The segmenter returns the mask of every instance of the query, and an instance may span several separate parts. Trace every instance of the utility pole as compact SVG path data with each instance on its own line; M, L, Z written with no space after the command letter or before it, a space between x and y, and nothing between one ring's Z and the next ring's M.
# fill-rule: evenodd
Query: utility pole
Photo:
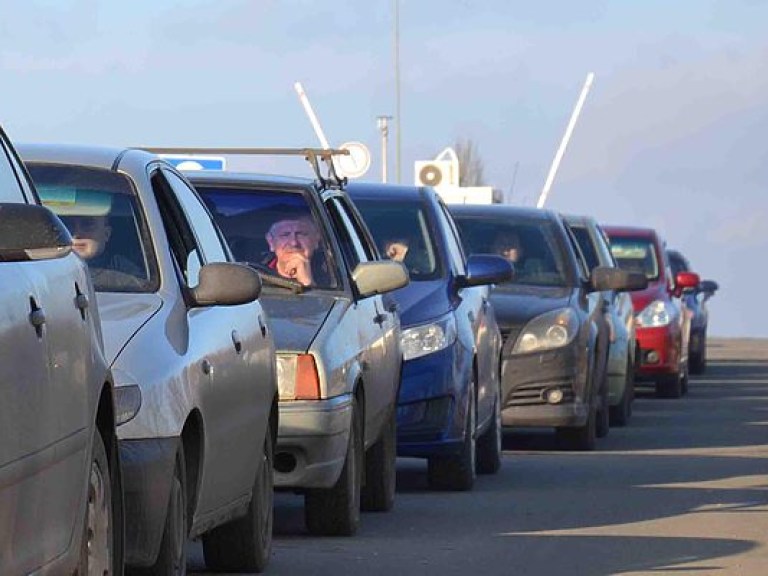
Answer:
M377 116L377 126L381 133L382 157L382 183L387 183L388 169L387 159L388 145L389 122L392 118L392 116L385 115Z
M396 99L395 114L394 121L395 119L395 163L396 183L401 184L401 119L402 115L401 111L400 82L400 52L399 39L400 35L399 26L399 0L394 0L394 57L395 79L395 95Z

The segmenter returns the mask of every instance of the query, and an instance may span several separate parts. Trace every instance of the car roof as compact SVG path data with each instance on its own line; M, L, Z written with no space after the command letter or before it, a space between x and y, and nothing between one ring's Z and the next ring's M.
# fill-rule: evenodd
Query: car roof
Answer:
M17 151L25 162L39 162L73 164L81 165L109 170L116 170L119 163L127 155L140 157L145 155L145 161L159 159L156 155L139 149L92 145L61 144L51 143L22 143L15 146Z
M453 214L460 215L486 217L493 217L504 216L524 218L528 220L541 221L548 221L556 220L558 216L557 212L551 210L527 207L515 206L504 204L448 204L449 211Z
M299 187L303 188L312 187L316 187L315 181L310 178L247 172L209 171L181 171L191 182L198 184L220 184L267 185L285 187Z
M623 226L607 225L602 227L606 234L610 236L617 236L621 237L623 236L646 237L650 238L657 237L656 231L652 228L629 226Z
M419 198L426 194L435 193L432 188L420 186L370 182L350 182L346 187L347 192L353 197L362 198L374 198L386 196L387 198L410 199Z

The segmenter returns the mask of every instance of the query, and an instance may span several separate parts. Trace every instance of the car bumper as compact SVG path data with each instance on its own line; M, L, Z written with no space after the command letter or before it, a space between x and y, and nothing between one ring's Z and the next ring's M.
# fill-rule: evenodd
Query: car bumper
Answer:
M636 334L640 349L640 354L636 376L638 380L652 379L657 376L678 373L680 368L680 352L677 346L677 337L668 326L655 328L638 328Z
M404 362L398 405L398 456L423 457L450 455L459 452L463 444L464 428L464 414L458 412L457 407L465 405L456 399L463 399L465 391L461 383L469 383L468 370L472 369L471 356L465 366L460 360L460 355L453 346L439 352Z
M169 496L179 439L179 437L119 441L124 488L126 563L132 566L148 566L153 564L158 553L164 529Z
M337 481L345 462L351 425L353 397L350 393L325 400L309 401L285 401L279 403L279 424L277 444L275 452L275 472L274 483L276 488L290 488L299 489L332 487Z
M518 355L506 354L502 361L502 424L507 427L568 426L581 426L586 422L589 411L589 404L586 393L586 375L588 371L587 355L584 350L578 343L574 343L561 349L537 353ZM549 403L546 399L547 392L555 389L560 390L563 396L562 401L556 404Z

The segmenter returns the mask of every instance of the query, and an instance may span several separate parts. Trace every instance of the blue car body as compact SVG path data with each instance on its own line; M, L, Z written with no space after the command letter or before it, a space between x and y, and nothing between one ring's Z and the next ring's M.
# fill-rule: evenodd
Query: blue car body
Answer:
M389 294L399 311L403 332L438 322L455 323L455 339L448 347L414 358L405 360L398 402L398 456L433 458L450 457L461 452L465 444L469 406L476 406L474 435L480 443L484 434L497 434L494 427L499 407L499 362L501 350L501 336L489 299L489 287L485 285L466 286L467 264L454 223L443 203L433 189L424 187L353 183L346 189L363 216L374 238L384 254L383 239L388 227L375 219L382 206L419 205L434 248L432 273L423 278L411 268L411 284ZM474 388L474 402L470 402L469 393ZM479 447L478 462L482 459L482 451Z

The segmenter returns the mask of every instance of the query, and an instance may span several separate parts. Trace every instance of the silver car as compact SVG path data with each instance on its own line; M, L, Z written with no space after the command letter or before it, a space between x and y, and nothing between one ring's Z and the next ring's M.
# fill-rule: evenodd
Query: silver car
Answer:
M28 574L121 574L123 559L122 488L116 436L112 377L104 357L96 300L86 265L72 250L72 239L61 221L49 210L38 204L38 199L5 134L0 129L0 393L0 575L9 576Z
M231 262L231 255L208 211L185 179L162 159L140 150L46 146L31 146L20 149L44 202L59 214L73 234L75 250L88 262L98 295L107 355L117 386L118 431L125 481L127 564L153 568L152 574L185 574L187 538L202 536L206 562L211 569L260 571L266 564L271 543L273 442L278 419L274 347L266 316L257 299L261 286L258 274L249 267Z
M623 426L627 424L631 415L634 396L634 370L638 347L636 339L633 308L631 296L627 291L608 290L590 294L590 298L596 298L604 313L609 334L609 347L606 369L608 384L608 397L610 425ZM569 215L563 218L575 237L589 270L599 266L614 268L618 267L611 253L608 240L601 228L592 217Z
M260 269L266 286L262 300L274 328L278 357L280 423L275 460L276 487L301 491L305 496L305 518L310 533L352 535L358 527L360 509L387 510L392 507L395 488L396 430L396 402L401 376L400 322L393 302L388 302L385 294L408 283L407 271L400 263L380 260L377 250L353 204L342 190L322 187L307 179L213 172L188 174L218 222L238 260L248 262Z

